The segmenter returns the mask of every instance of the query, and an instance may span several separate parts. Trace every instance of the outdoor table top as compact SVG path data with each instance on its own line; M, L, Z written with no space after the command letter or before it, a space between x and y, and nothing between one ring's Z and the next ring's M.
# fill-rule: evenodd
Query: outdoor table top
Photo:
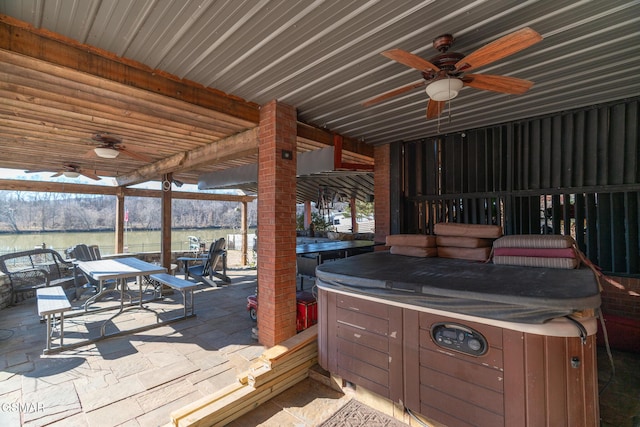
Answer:
M316 253L353 249L369 247L375 246L375 242L367 240L333 240L327 241L325 240L312 243L304 243L296 245L296 254L301 255L301 254Z
M78 261L78 267L96 280L121 279L142 276L158 273L162 273L167 272L165 268L159 265L152 264L133 257L128 258L106 259L91 261Z

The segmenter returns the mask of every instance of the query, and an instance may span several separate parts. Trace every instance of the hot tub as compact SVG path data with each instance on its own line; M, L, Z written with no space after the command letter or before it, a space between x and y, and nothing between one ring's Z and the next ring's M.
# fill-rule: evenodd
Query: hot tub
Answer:
M402 405L433 421L452 426L535 426L542 425L597 426L599 421L595 343L597 325L593 312L601 305L597 283L590 270L558 270L539 268L513 267L438 258L415 258L376 252L321 265L317 269L319 332L319 362L323 368L344 379Z

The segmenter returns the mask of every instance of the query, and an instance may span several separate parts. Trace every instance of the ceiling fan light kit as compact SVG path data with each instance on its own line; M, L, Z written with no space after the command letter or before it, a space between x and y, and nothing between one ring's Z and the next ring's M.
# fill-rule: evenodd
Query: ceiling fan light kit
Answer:
M447 101L456 97L463 86L463 82L457 78L446 78L437 80L429 84L426 88L426 92L430 99L437 101Z
M111 159L115 158L119 155L119 151L115 149L108 147L96 147L94 150L96 155L99 157L104 158Z
M70 178L75 178L79 177L80 173L75 171L64 171L63 174L65 177Z

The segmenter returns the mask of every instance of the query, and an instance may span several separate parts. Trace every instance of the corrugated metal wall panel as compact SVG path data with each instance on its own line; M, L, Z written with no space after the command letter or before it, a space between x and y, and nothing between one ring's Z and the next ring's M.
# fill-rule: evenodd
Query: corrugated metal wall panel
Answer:
M418 223L404 224L407 231L433 233L434 222L455 222L504 225L505 234L560 234L574 236L578 246L590 259L604 270L616 274L640 275L640 245L639 228L640 183L637 166L640 162L640 142L638 136L638 99L507 124L496 127L464 131L465 137L458 134L405 143L406 209L426 216ZM416 193L412 182L428 181L437 182L440 178L443 186L424 186L429 193ZM417 158L414 153L439 150L440 156ZM414 167L416 161L426 163L420 168Z

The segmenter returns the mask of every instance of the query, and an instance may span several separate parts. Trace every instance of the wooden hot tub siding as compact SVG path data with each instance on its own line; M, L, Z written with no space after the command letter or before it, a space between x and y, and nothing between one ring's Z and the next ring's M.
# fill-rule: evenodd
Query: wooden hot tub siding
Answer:
M319 289L319 361L322 367L344 379L415 411L432 420L451 426L597 426L599 418L595 335L590 335L584 345L579 337L557 337L532 334L474 322L438 315ZM431 324L440 322L458 323L476 330L486 338L489 351L478 357L443 349L434 343L430 335ZM572 358L578 358L577 367L572 367Z

